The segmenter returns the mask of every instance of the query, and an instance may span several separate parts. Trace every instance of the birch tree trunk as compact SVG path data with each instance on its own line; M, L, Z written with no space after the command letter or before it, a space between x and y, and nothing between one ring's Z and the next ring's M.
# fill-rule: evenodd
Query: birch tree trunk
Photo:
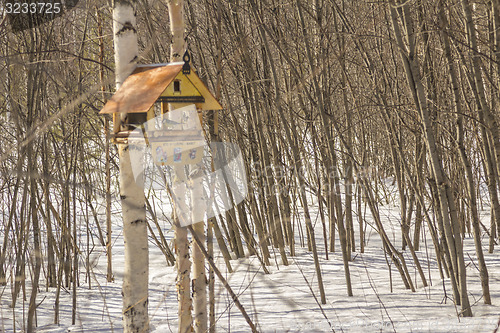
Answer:
M208 327L207 304L207 297L206 293L207 279L205 271L205 263L204 256L199 246L195 243L193 246L193 292L194 314L194 324L195 332L203 333L207 331ZM196 208L192 206L192 217L193 221L200 221L193 225L193 230L201 241L205 243L204 225L203 218L205 207L203 207L205 202L203 196L203 186L200 180L195 179L191 191L192 203L197 205ZM203 171L201 166L197 164L192 167L194 169L191 175L196 178L201 179L201 175Z
M122 206L123 221L124 227L125 262L123 284L123 320L124 332L147 332L149 324L148 313L148 242L144 191L136 182L133 174L128 144L120 144L118 148L119 156L120 182L120 195ZM113 29L115 56L116 89L118 89L135 67L138 54L135 2L124 0L113 0ZM127 114L120 114L120 130L127 130Z
M193 280L192 284L193 288L194 322L194 330L198 333L206 333L208 328L207 303L207 295L206 291L207 283L207 279L205 269L205 258L198 244L193 241L192 249L193 261ZM197 164L190 166L190 175L192 178L190 190L191 200L191 210L193 225L193 231L201 242L205 244L204 220L207 203L202 182L203 178L203 160ZM195 127L199 119L198 115L194 119L190 119L190 127Z
M177 276L176 283L178 302L178 333L193 332L192 321L192 316L191 311L192 307L192 303L190 295L190 278L191 264L189 254L189 245L187 235L187 229L180 226L179 218L174 211L175 239L174 238L175 247ZM183 198L184 200L185 192L185 183L186 181L184 171L182 167L176 166L174 168L175 177L174 182L176 184L173 189L176 197ZM177 212L177 208L173 210Z
M178 333L193 332L192 303L190 292L190 282L191 263L189 257L189 246L186 228L180 226L178 216L174 216L177 278L178 306ZM185 43L184 36L185 28L183 0L167 0L169 13L170 27L172 38L170 62L175 62L182 61L182 55L185 49ZM178 183L185 180L185 174L182 166L174 166L175 179L174 183ZM179 184L174 190L175 195L184 199L185 191L185 184ZM180 106L172 104L168 106L170 110ZM199 273L200 268L197 264L194 273ZM197 255L199 262L198 251L193 250L193 255ZM205 331L206 329L206 309L205 312ZM197 226L197 233L201 232ZM203 229L200 234L203 235Z

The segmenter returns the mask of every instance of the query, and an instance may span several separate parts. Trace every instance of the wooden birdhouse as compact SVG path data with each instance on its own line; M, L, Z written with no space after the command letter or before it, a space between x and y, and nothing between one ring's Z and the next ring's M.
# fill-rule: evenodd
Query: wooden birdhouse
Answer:
M177 108L194 104L201 118L201 111L210 110L219 110L223 108L198 76L190 64L190 55L186 52L183 58L184 62L161 64L138 65L131 75L124 81L122 85L105 105L99 114L112 114L116 125L117 116L121 113L127 114L126 124L138 126L155 117L155 105L160 104L162 114L168 112L168 104L173 105ZM129 133L125 132L119 132L115 124L115 142L120 143L117 139L127 137Z

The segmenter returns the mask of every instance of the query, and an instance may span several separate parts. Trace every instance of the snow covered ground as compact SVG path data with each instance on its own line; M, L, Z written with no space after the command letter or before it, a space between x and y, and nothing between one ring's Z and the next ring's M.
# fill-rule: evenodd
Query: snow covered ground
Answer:
M472 236L465 239L465 255L467 267L470 302L473 306L474 318L457 318L457 309L452 302L452 293L448 280L440 280L430 235L427 235L427 249L424 241L418 254L430 286L424 289L408 252L404 254L417 289L415 293L405 289L398 272L393 266L390 274L378 234L368 226L364 254L354 254L350 267L354 297L347 296L343 266L339 246L336 253L330 253L329 261L325 259L320 218L314 218L315 228L327 303L323 305L319 304L319 293L312 255L299 246L300 242L297 237L297 256L289 258L290 266L282 266L279 257L269 269L271 274L264 274L256 257L245 258L231 261L235 273L229 274L220 255L215 260L259 330L267 332L494 332L500 318L500 259L497 253L489 254L485 252L490 278L490 289L493 305L484 305L481 298L481 292ZM123 273L123 241L120 234L120 222L119 215L113 220L115 243L113 250L113 265L115 280L112 284L105 281L106 258L103 252L93 253L93 279L91 287L83 283L78 289L78 302L77 325L71 325L71 290L61 290L60 325L53 325L55 290L46 291L43 283L38 298L39 306L37 312L38 332L122 332L121 315L121 284ZM177 301L175 287L175 268L167 265L163 254L150 241L150 278L149 309L152 332L177 332ZM241 314L220 282L216 279L217 332L248 332L249 328ZM23 312L27 314L28 301L19 300L15 312L10 306L10 285L0 288L0 332L22 332ZM397 208L389 205L379 207L388 234L395 246L400 247L398 219L399 215ZM489 226L488 206L481 214L483 223ZM166 237L172 238L173 234L165 224ZM84 282L83 270L79 280ZM487 240L485 236L483 248L486 248ZM371 217L368 211L366 216L369 222ZM31 290L27 287L27 300Z

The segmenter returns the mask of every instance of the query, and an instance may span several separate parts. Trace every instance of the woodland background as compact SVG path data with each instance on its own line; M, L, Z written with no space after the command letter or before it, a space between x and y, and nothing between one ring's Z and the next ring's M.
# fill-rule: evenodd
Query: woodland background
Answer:
M315 257L318 295L323 304L324 298L318 255L328 258L328 252L342 251L348 296L352 292L348 265L364 248L364 230L373 227L381 236L383 250L394 264L405 287L411 290L427 284L426 272L419 264L418 252L425 227L432 241L441 278L451 278L451 292L465 317L469 314L461 238L474 237L478 269L481 276L482 302L490 303L487 266L482 253L495 253L500 231L500 140L498 127L500 98L500 1L429 1L358 1L190 0L186 2L187 41L195 69L225 107L219 114L219 136L211 140L236 142L243 151L249 179L249 195L243 203L215 220L214 239L229 268L231 259L257 254L262 266L288 264L298 248L307 248ZM56 296L53 315L56 322L61 288L71 288L76 302L78 284L92 285L92 254L109 248L106 219L120 215L120 210L111 210L111 201L117 201L118 175L116 146L108 144L109 121L97 114L114 90L111 4L101 1L87 0L59 18L31 30L12 33L5 18L0 25L0 187L1 203L0 242L0 284L6 286L1 293L11 293L11 307L23 299L35 305L38 288L52 291ZM140 64L169 62L170 34L166 1L137 1ZM155 209L155 192L149 192L147 208L151 243L162 251L167 265L175 263L168 235L169 216ZM395 202L399 209L399 241L395 243L385 232L378 208ZM312 204L319 212L319 222L312 224L310 213ZM488 224L479 219L479 210L491 210ZM411 276L406 266L409 261L418 268L418 276ZM322 237L313 236L318 229Z

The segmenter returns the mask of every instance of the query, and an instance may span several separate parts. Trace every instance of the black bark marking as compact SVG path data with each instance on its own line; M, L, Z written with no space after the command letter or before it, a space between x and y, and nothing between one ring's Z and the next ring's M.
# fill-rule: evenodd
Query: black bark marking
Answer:
M129 316L133 316L138 313L140 312L138 311L137 310L138 306L140 306L144 308L147 308L148 303L148 299L141 304L133 304L129 306L128 305L123 313L129 315Z
M131 1L125 0L115 0L114 2L114 6L112 7L116 8L116 5L119 4L123 6L126 6L133 7L131 3L129 2Z
M134 31L132 32L137 33L136 29L135 28L132 24L132 23L128 21L124 23L122 28L118 31L117 31L116 35L119 36L122 34L126 33L129 30Z

